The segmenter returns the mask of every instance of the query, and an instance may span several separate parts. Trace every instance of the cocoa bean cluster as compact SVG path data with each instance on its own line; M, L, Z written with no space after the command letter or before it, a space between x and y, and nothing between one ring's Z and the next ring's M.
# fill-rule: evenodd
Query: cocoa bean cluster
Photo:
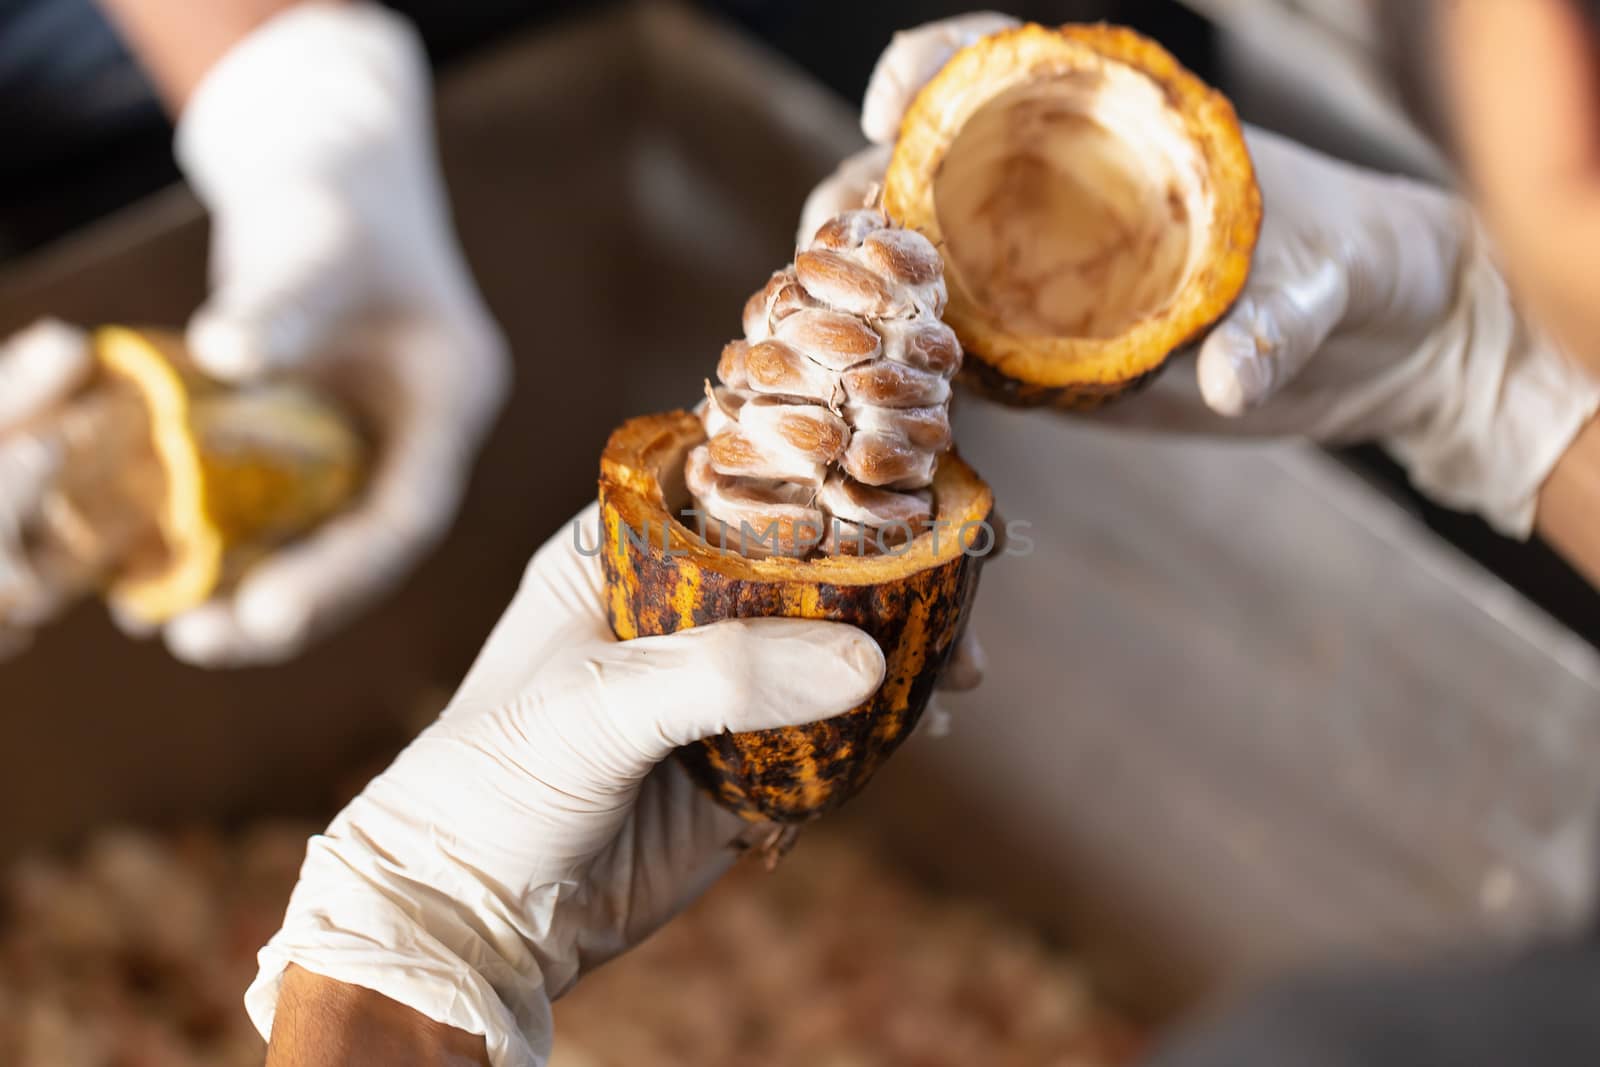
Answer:
M947 298L942 258L925 236L893 224L880 210L869 208L842 213L825 224L808 246L745 303L744 337L725 346L701 413L709 440L691 452L685 478L703 516L708 538L750 555L879 554L916 535L932 517L931 483L939 454L950 446L949 384L963 357L955 333L940 320Z

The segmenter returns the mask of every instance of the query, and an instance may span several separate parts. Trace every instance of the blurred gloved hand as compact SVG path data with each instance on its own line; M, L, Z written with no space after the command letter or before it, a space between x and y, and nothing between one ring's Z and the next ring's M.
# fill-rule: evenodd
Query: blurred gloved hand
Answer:
M884 656L870 637L843 624L783 619L732 620L668 636L616 642L607 621L600 561L598 509L593 505L537 552L512 603L447 711L312 842L282 928L260 953L260 974L246 996L248 1011L263 1034L270 1030L283 973L290 963L322 976L375 991L457 1029L484 1035L496 1067L543 1063L551 1038L550 1001L591 968L646 936L718 877L733 858L728 845L745 825L695 788L676 762L660 763L678 746L708 735L808 722L844 711L867 698L883 680Z
M1194 351L1176 359L1152 387L1095 415L1118 424L1190 432L1303 435L1325 443L1379 442L1406 470L1419 489L1442 504L1480 514L1504 534L1525 538L1532 529L1538 489L1600 401L1600 385L1560 353L1520 316L1466 202L1431 187L1345 165L1262 130L1246 130L1264 201L1263 226L1247 288L1235 306ZM866 95L862 127L878 145L849 160L808 198L802 232L845 204L857 203L882 173L901 116L915 95L959 47L1010 22L995 16L969 16L899 34L879 62Z
M54 320L43 320L0 343L0 659L27 646L32 630L62 609L67 590L58 589L30 556L28 538L65 456L64 440L46 417L89 377L92 361L87 336L81 331Z
M475 452L507 389L509 366L504 342L473 284L448 218L431 130L430 79L420 40L407 22L372 3L307 3L270 19L224 56L195 89L179 121L176 146L182 169L213 216L212 296L189 324L188 341L201 368L225 380L287 372L319 379L367 418L381 451L367 494L357 508L251 572L232 596L177 618L166 629L167 642L180 658L207 665L279 660L400 580L417 558L443 534L457 509Z

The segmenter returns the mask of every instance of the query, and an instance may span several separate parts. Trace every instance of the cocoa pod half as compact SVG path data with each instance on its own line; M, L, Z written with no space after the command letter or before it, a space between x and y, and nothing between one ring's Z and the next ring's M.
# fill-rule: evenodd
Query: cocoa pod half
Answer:
M879 642L887 661L886 681L868 702L832 719L805 726L717 736L680 750L679 757L693 779L727 808L748 820L793 826L831 811L857 793L914 728L969 614L989 538L993 499L990 488L953 451L942 455L931 486L936 527L883 555L754 559L709 544L679 517L691 500L683 481L685 456L706 437L697 416L680 411L632 419L613 433L603 454L599 491L603 528L602 554L610 624L620 640L664 634L729 618L783 616L843 621L858 626Z

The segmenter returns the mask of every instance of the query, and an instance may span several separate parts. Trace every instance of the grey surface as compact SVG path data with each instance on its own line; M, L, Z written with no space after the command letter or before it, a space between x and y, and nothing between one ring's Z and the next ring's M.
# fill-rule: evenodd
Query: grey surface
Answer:
M1294 960L1330 953L1412 953L1441 942L1567 926L1584 912L1600 741L1600 669L1593 655L1480 572L1435 546L1401 512L1310 452L1141 439L1044 414L1020 415L964 403L958 422L964 450L992 480L1009 517L1031 522L1036 552L992 567L978 606L992 677L982 692L956 701L953 739L916 739L854 811L885 829L890 846L943 880L970 885L1095 952L1132 998L1161 1009ZM449 78L442 93L443 146L464 243L518 355L517 394L484 456L458 529L402 592L347 632L286 669L211 675L172 664L157 647L122 641L90 606L47 634L31 657L0 667L1 855L27 843L63 840L106 818L150 821L319 808L341 767L401 732L448 692L512 590L528 553L591 494L603 437L624 416L692 401L749 292L791 254L791 226L808 187L859 140L847 110L761 55L669 8L617 15L513 47ZM0 332L48 311L83 321L181 321L202 293L204 232L192 201L178 192L0 277Z
M1032 523L1033 556L999 561L985 573L976 619L990 658L989 681L977 694L949 699L951 736L916 739L871 799L906 850L962 886L999 885L1015 907L1050 920L1066 939L1104 949L1102 966L1155 1006L1179 1005L1197 992L1330 955L1392 956L1568 928L1587 916L1600 770L1600 673L1592 651L1470 563L1441 548L1411 518L1312 450L1143 437L969 404L957 421L962 449L993 482L1007 518ZM947 849L950 840L970 842L976 852Z

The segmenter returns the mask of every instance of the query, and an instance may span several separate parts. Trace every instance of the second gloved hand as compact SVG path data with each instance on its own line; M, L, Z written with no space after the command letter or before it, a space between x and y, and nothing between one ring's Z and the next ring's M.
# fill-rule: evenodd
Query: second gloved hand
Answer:
M1600 404L1600 383L1565 358L1521 316L1493 259L1493 251L1465 201L1435 188L1342 164L1263 130L1245 130L1264 202L1263 226L1246 289L1230 313L1189 353L1176 357L1151 388L1102 409L1095 418L1123 425L1182 432L1305 436L1323 443L1379 442L1402 465L1418 488L1444 505L1479 513L1504 534L1525 538L1532 529L1538 491L1567 447ZM1016 22L1006 17L979 13L899 33L876 66L863 106L862 127L874 145L846 162L808 198L801 222L801 236L842 206L857 204L883 173L901 116L919 91L961 46Z
M517 594L448 710L313 841L281 929L261 953L261 972L247 995L247 1008L262 1033L270 1031L284 972L292 964L335 981L370 989L458 1030L483 1035L495 1066L543 1064L551 1041L550 1003L585 972L639 941L710 885L734 859L729 845L747 824L715 805L668 756L677 747L709 735L809 722L845 711L868 698L883 680L884 656L870 637L844 624L787 619L734 620L666 636L617 643L607 621L600 559L584 551L599 544L598 508L592 505L537 553Z
M170 622L166 641L181 658L208 665L282 660L399 581L453 520L475 453L507 390L508 361L503 340L476 290L455 239L434 154L429 76L421 41L406 21L369 2L294 6L264 24L226 54L198 85L179 120L176 149L183 170L213 216L212 296L190 323L187 340L198 363L215 377L234 380L288 373L315 379L348 401L375 431L380 451L366 495L354 510L248 573L234 594Z
M32 551L35 529L42 519L49 493L65 461L67 449L62 424L49 418L91 374L93 363L85 333L55 320L43 320L0 342L0 660L28 646L34 629L65 608L70 590L60 588Z
M1159 429L1232 434L1302 435L1331 445L1375 440L1404 468L1417 488L1440 504L1481 515L1503 534L1524 538L1532 531L1539 489L1600 401L1600 385L1522 317L1495 263L1489 241L1464 201L1429 186L1345 165L1259 129L1246 130L1265 203L1262 233L1244 295L1195 351L1178 358L1147 393L1105 411L1107 419Z

